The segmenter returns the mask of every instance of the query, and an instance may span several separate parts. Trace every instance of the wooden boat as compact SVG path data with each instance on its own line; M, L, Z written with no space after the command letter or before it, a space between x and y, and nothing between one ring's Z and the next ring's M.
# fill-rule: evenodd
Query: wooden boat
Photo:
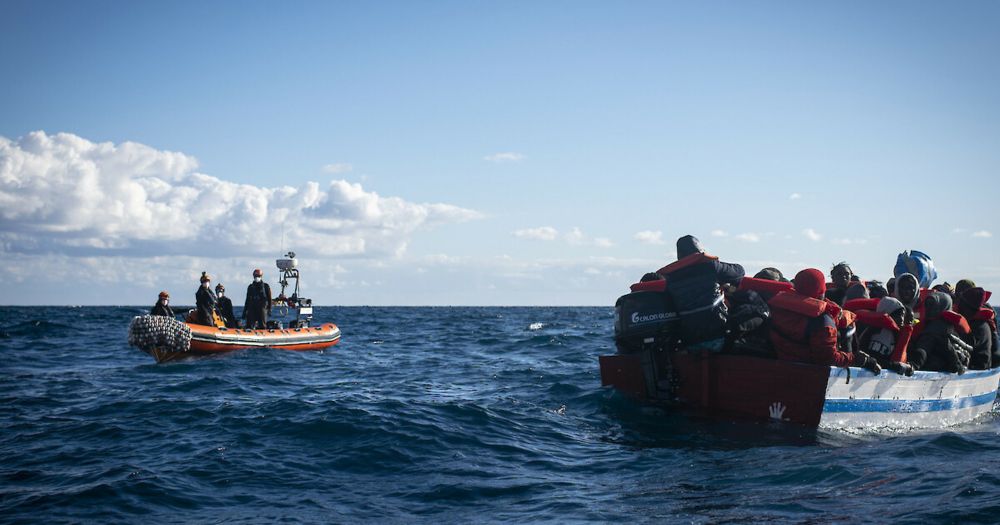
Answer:
M674 352L647 349L635 353L599 356L602 385L611 386L638 400L670 404L704 410L710 413L762 420L776 420L826 428L846 429L859 428L895 428L902 429L950 426L970 421L992 409L997 396L1000 368L983 371L969 371L962 375L938 372L915 372L912 378L884 370L878 375L860 368L841 368L797 363L747 355Z

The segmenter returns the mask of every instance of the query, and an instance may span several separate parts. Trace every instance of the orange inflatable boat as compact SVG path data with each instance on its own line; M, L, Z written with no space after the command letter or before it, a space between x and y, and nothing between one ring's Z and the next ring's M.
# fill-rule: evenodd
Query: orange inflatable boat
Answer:
M174 351L161 347L143 349L161 363L189 357L210 355L251 348L268 348L299 351L323 350L337 344L341 337L340 329L332 322L313 327L250 330L221 328L185 323L191 330L190 349L185 352Z

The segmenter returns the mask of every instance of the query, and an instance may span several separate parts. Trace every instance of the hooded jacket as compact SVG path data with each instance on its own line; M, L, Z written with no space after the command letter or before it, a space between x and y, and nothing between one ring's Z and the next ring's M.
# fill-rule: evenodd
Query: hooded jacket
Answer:
M826 290L824 274L816 269L807 269L799 272L793 280L795 291L778 293L768 302L771 309L770 338L779 359L823 365L830 365L842 367L854 365L854 354L838 351L838 334L836 321L828 311L830 304L822 299Z
M930 292L924 301L925 307L924 319L920 322L923 327L908 350L908 362L917 370L952 372L963 373L968 365L967 345L958 337L969 332L968 325L963 318L950 310L952 304L950 296L940 292Z
M969 365L969 369L976 370L983 370L991 368L992 356L995 351L993 347L993 334L996 330L995 319L995 312L990 308L984 308L991 294L980 287L975 287L963 291L957 298L954 309L965 318L970 328L970 333L962 339L972 347Z

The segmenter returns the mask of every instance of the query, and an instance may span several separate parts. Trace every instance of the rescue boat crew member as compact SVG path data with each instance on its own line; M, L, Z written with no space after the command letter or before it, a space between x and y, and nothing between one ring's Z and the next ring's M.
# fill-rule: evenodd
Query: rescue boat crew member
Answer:
M225 287L220 283L215 286L218 303L220 313L227 328L236 328L237 325L233 309L233 305L231 299L225 296Z
M169 293L166 291L161 291L159 294L157 303L151 309L150 315L157 316L161 316L174 317L174 313L169 305Z
M778 293L768 302L771 309L770 338L779 359L839 367L858 366L879 374L881 370L876 360L860 350L848 353L839 350L837 323L829 311L839 314L840 310L835 304L823 300L826 289L824 276L820 270L811 268L800 271L793 280L794 290Z
M741 265L719 261L718 257L707 255L696 237L687 234L676 241L678 260L655 272L664 276L667 282L667 291L674 300L679 316L681 345L691 348L700 348L716 351L723 350L727 312L720 284L737 286L746 273Z
M197 320L199 324L210 326L215 326L213 315L217 307L217 298L211 288L211 279L207 272L202 272L200 280L200 286L196 293Z
M266 328L267 324L267 316L271 313L272 302L271 290L268 283L262 281L263 273L261 269L258 268L253 270L253 282L248 286L247 290L243 315L246 320L246 328Z

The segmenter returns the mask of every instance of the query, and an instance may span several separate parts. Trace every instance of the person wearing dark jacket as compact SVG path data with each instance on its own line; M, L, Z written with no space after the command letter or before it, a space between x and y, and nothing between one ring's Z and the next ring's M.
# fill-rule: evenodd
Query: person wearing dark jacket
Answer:
M839 307L823 299L826 289L824 276L820 270L812 268L800 271L793 280L794 290L778 293L768 302L771 310L770 335L778 359L838 367L858 366L878 374L881 370L876 360L860 350L849 353L838 350L838 337L837 322L829 312L841 313Z
M908 362L916 370L951 372L961 374L966 371L969 361L971 347L961 340L960 335L968 332L968 325L957 313L949 311L952 305L950 296L940 292L930 292L924 302L924 317L920 322L924 326L916 340L908 349Z
M233 305L231 299L225 296L225 289L222 283L218 283L215 288L218 302L219 311L224 323L227 328L236 328L237 325L233 309Z
M667 282L667 291L674 301L679 314L680 338L683 346L719 351L723 348L727 315L727 309L720 284L736 286L745 275L742 265L722 262L717 257L706 255L697 238L689 234L677 239L677 260L655 272L664 276Z
M271 312L272 304L271 290L268 283L262 281L263 274L262 270L258 268L253 271L253 282L248 285L243 315L246 320L246 328L266 328L267 324L267 316Z
M196 298L197 320L199 324L210 326L215 326L214 316L217 306L217 298L211 288L211 279L206 272L202 272L200 280L200 286L196 293Z
M996 351L993 347L993 334L995 330L995 312L991 309L984 306L991 295L981 287L967 288L957 298L954 309L965 318L970 327L970 333L962 339L972 347L969 365L969 370L985 370L997 365L992 363L992 357Z
M157 316L165 316L173 318L175 315L169 305L169 293L166 291L161 291L159 294L157 303L151 309L150 315Z

